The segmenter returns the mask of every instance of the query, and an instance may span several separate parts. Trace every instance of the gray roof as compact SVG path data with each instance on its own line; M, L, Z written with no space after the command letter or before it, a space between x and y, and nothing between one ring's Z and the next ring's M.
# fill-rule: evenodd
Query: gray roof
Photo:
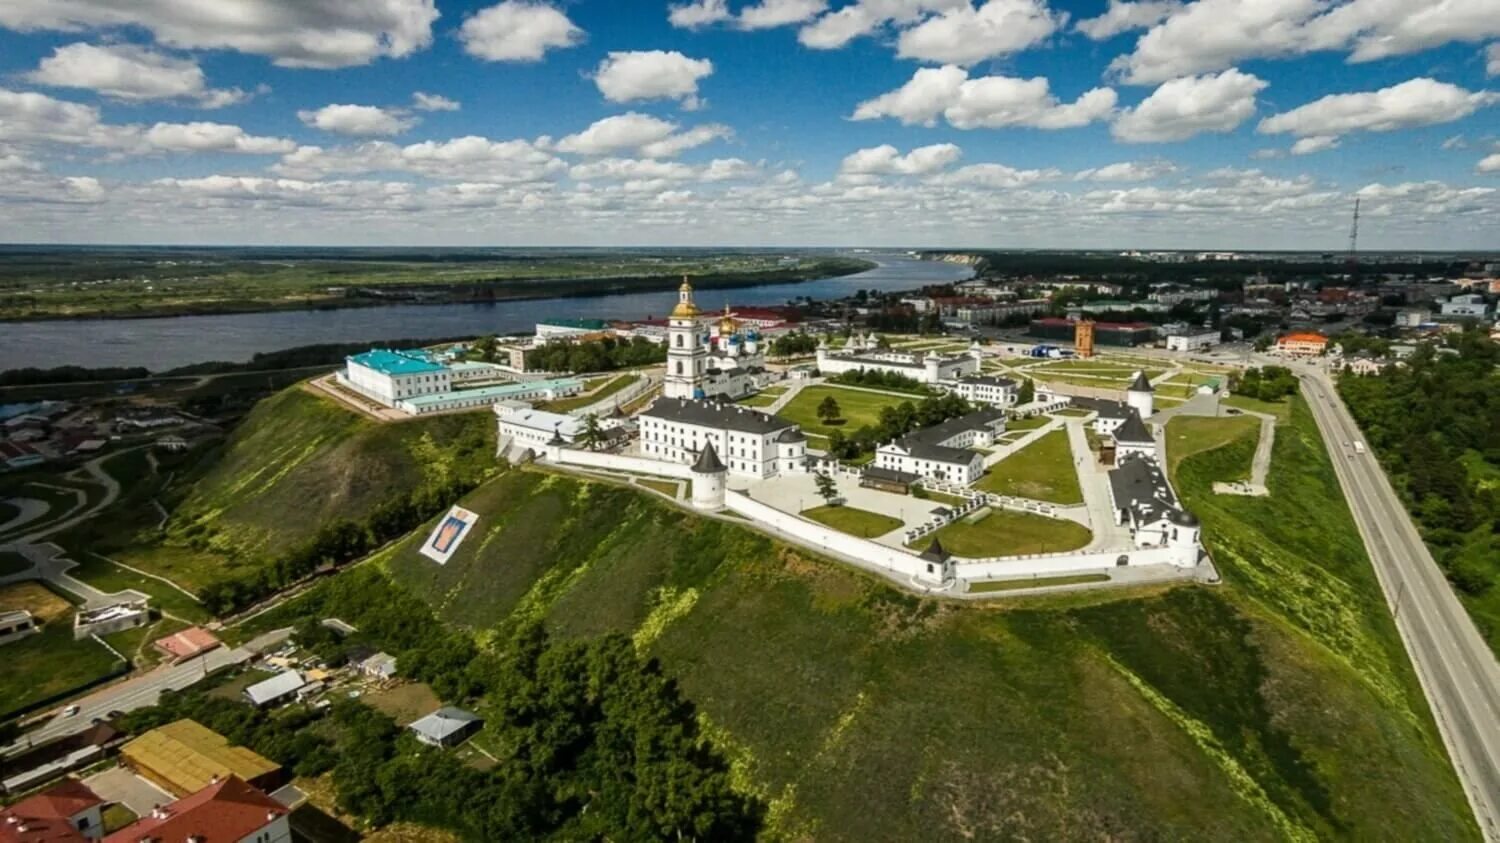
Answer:
M916 482L922 478L916 474L873 465L867 465L862 470L862 476L884 481L910 484Z
M1070 398L1071 405L1096 412L1100 417L1124 419L1134 411L1122 402L1102 399L1075 396Z
M301 674L294 670L288 670L270 678L247 687L244 692L249 699L257 705L275 700L295 692L306 684Z
M939 444L962 433L982 428L991 429L995 423L1004 421L1008 414L1000 408L988 407L913 432L904 438L931 444Z
M1116 443L1137 444L1154 444L1154 438L1141 419L1139 413L1132 410L1126 417L1124 422L1111 433Z
M694 473L705 474L723 473L726 469L718 457L712 442L708 442L700 453L699 457L691 468Z
M909 436L892 441L891 445L904 449L914 458L944 463L966 465L970 464L981 455L974 451L926 443L913 436Z
M1145 376L1144 371L1136 372L1136 378L1128 388L1128 391L1137 392L1153 392L1154 390L1149 381Z
M921 553L919 557L925 561L944 562L952 556L943 547L939 539L934 536L927 549Z
M482 723L483 719L474 714L452 706L446 706L411 723L408 728L433 741L440 742L474 723Z
M730 430L738 432L764 435L774 433L796 425L783 418L736 405L704 400L695 400L675 398L660 398L648 409L639 415L685 424Z
M962 379L962 382L982 384L1005 388L1017 386L1017 381L1012 379L993 376L980 376Z
M1114 505L1117 509L1133 513L1137 522L1151 522L1168 515L1177 509L1177 502L1158 463L1153 458L1133 453L1122 458L1114 470L1109 473L1110 486Z
M777 442L792 443L806 441L807 437L799 428L793 427L785 430L777 436Z

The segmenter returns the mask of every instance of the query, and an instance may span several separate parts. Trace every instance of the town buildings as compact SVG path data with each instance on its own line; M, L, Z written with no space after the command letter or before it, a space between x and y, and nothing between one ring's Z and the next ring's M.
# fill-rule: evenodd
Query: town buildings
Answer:
M105 801L79 781L69 778L5 808L0 808L0 843L82 843L99 840L103 835L102 811Z
M1151 344L1154 340L1154 329L1150 324L1139 322L1100 322L1095 323L1095 343L1101 346L1131 347ZM1067 342L1075 339L1076 331L1074 320L1062 318L1051 317L1032 320L1028 333L1035 337Z
M504 370L492 364L464 361L443 363L427 352L419 350L396 351L377 349L346 358L346 367L337 373L336 380L340 385L383 405L413 415L419 415L483 407L502 400L550 400L583 392L583 383L575 378L561 378L504 383Z
M784 419L741 406L710 401L662 397L637 416L640 452L644 457L692 465L706 445L712 444L731 473L761 478L806 471L807 440L797 424Z
M249 686L243 690L243 697L254 706L258 708L270 707L292 699L301 688L307 684L307 680L297 670L286 670L267 679Z
M1441 304L1440 313L1443 319L1488 319L1492 314L1492 307L1484 295L1471 293L1453 296Z
M940 386L972 403L981 404L998 407L1013 407L1019 400L1019 383L1012 379L993 376L966 377L960 380L944 382Z
M1167 350L1186 352L1193 352L1205 350L1219 344L1221 337L1219 330L1207 329L1189 330L1169 333L1166 337L1165 342Z
M1120 458L1115 468L1108 474L1112 508L1118 525L1128 527L1136 548L1148 548L1172 545L1192 547L1197 544L1201 529L1196 518L1181 508L1156 458L1149 454L1132 453Z
M824 376L831 376L852 372L874 371L905 376L920 383L936 385L944 381L954 381L979 373L981 355L976 344L969 352L953 355L930 354L919 351L906 352L880 349L877 338L872 334L864 337L851 337L849 345L842 351L833 351L825 342L817 349L817 368Z
M293 839L286 807L238 777L233 775L213 781L207 786L169 805L159 807L120 830L104 837L104 843L275 843L289 843Z
M1276 352L1295 357L1308 357L1322 355L1325 351L1329 341L1327 336L1314 332L1297 332L1284 335L1276 341Z
M455 746L483 727L484 720L473 713L451 706L445 706L411 723L408 728L415 736L418 741L432 746L447 747Z
M281 767L245 747L231 745L225 737L192 720L184 719L148 731L120 747L120 761L140 776L179 797L190 795L232 776L270 791L282 783L283 772Z

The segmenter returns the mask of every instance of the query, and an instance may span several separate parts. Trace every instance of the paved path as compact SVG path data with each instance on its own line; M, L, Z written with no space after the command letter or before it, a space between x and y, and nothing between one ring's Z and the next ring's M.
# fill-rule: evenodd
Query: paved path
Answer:
M789 385L787 391L778 397L774 402L763 409L773 415L779 412L788 404L806 387L817 383L821 383L821 379L810 379L804 378L795 380L781 382Z
M619 376L636 375L635 380L618 391L588 405L569 412L575 417L582 418L592 413L601 416L611 413L618 407L630 402L655 386L661 384L662 376L648 371L643 373L623 373L609 379L610 384Z
M1373 454L1359 454L1341 444L1360 440L1362 435L1324 372L1299 372L1307 399L1330 452L1336 472L1400 631L1483 834L1489 841L1500 841L1500 665L1452 590Z
M49 504L42 500L31 498L7 498L4 502L18 509L18 514L0 525L0 535L16 530L47 514L50 510Z
M42 726L30 732L20 741L4 749L0 754L11 755L32 745L84 731L91 726L93 719L106 717L110 711L126 712L155 705L164 690L181 690L194 684L210 673L222 668L247 662L263 651L276 647L291 635L292 629L288 628L264 634L238 648L220 647L181 664L164 666L95 692L72 703L80 708L75 715L67 716L58 711Z
M49 542L40 544L20 544L4 545L3 549L20 554L32 562L32 568L0 578L0 586L17 582L39 579L73 595L87 608L98 608L126 601L147 599L148 595L129 589L113 593L107 593L73 576L69 572L78 564L73 560L66 558L64 549L55 544Z
M1088 514L1088 524L1094 536L1082 552L1090 552L1111 549L1134 548L1133 540L1127 528L1116 523L1109 484L1108 470L1094 459L1084 431L1085 419L1075 418L1067 420L1065 427L1068 433L1078 479Z
M41 529L18 538L17 543L31 543L38 542L49 536L67 529L93 516L114 503L121 491L121 485L101 467L106 459L148 446L143 445L136 448L122 450L98 457L85 463L81 470L85 472L105 489L105 495L96 505L63 520L51 524Z

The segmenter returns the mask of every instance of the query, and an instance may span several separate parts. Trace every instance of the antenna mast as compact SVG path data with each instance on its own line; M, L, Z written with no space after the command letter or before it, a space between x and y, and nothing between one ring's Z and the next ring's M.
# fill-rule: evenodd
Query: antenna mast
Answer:
M1357 249L1359 222L1360 198L1357 196L1354 206L1352 223L1349 237L1348 258L1348 262L1351 267L1357 268L1358 262L1358 256Z

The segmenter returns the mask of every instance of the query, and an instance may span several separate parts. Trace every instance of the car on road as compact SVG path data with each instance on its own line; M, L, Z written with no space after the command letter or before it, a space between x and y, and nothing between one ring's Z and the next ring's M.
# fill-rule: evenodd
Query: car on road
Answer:
M75 703L64 708L62 713L64 717L71 717L77 715L81 708Z

